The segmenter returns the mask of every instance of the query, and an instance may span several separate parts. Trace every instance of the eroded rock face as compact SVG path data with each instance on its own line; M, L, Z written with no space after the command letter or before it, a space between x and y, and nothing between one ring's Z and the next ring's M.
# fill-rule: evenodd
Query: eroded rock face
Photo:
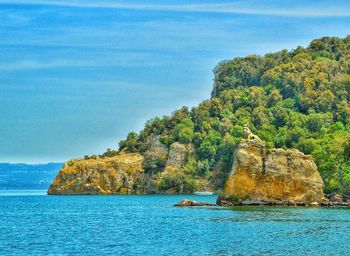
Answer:
M115 156L109 157L97 157L71 160L65 163L48 190L48 194L142 194L165 193L189 193L194 189L186 185L182 168L186 162L189 152L194 149L192 145L186 145L176 142L172 144L170 150L160 142L159 137L151 135L149 139L149 147L144 156L138 153L128 153L122 152ZM155 173L144 170L144 159L147 154L154 154L166 162L164 169ZM195 185L199 187L206 182L199 182ZM172 182L171 185L161 185L165 182Z
M142 166L143 156L136 153L124 154L112 157L71 160L65 163L48 190L48 194L107 194L140 193L144 191L147 185L148 177L144 174Z
M190 150L192 149L192 145L188 145L182 144L178 142L174 142L176 143L171 144L169 152L169 157L167 161L166 166L171 166L177 169L179 169L183 167L185 163Z
M325 201L323 190L324 185L322 179L317 171L317 167L311 156L305 155L301 152L296 150L273 149L267 152L264 142L257 137L252 136L248 131L245 139L241 142L234 154L234 163L230 174L226 182L223 195L220 197L223 202L239 200L261 200L265 202L304 202L308 203Z
M150 144L148 151L156 153L162 155L166 155L168 154L168 150L167 147L160 142L160 136L158 135L152 135L150 136L149 136L148 140L149 146Z

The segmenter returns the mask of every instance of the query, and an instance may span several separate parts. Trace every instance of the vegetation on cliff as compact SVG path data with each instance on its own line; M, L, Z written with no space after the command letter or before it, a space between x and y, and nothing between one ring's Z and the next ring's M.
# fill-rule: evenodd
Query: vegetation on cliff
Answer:
M193 180L207 179L215 188L222 188L233 161L233 153L243 134L243 125L247 124L255 134L265 141L268 148L295 148L307 154L312 154L325 184L325 192L335 191L345 194L350 194L350 36L343 39L326 37L312 41L307 48L299 47L291 51L284 50L262 56L253 55L222 62L214 69L215 80L211 99L204 101L190 110L185 106L171 115L153 119L147 122L144 129L138 133L132 132L120 144L119 151L142 153L144 157L145 172L156 174L166 168L166 159L163 155L150 152L150 135L159 136L161 143L168 148L175 142L191 145L191 149L180 172L168 172L159 179L159 190L173 185L186 184L193 190ZM117 151L108 151L101 156L114 155Z

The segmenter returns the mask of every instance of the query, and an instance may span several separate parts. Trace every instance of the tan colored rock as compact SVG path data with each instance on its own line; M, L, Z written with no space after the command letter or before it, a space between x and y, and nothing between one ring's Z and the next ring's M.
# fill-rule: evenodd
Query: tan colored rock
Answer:
M314 202L310 203L310 206L314 207L318 207L319 205L319 203L317 202Z
M308 202L318 202L325 201L323 190L324 184L317 170L317 167L311 156L305 155L301 152L296 150L273 149L267 152L264 142L255 136L249 135L239 145L234 154L234 163L230 174L226 182L222 199L227 201L227 198L256 200L273 201Z
M136 193L140 192L134 186L135 182L143 181L148 178L144 175L142 166L143 156L136 153L123 153L116 156L110 157L71 160L65 163L48 190L48 194L115 194Z
M173 168L179 169L183 167L185 163L190 150L192 150L192 145L188 145L182 144L178 142L173 142L175 143L171 144L169 153L169 157L166 164L167 168L169 166L175 167Z
M148 151L156 153L162 155L166 155L168 154L168 150L167 147L160 142L160 136L158 135L152 135L148 137L148 142L150 146L149 145Z

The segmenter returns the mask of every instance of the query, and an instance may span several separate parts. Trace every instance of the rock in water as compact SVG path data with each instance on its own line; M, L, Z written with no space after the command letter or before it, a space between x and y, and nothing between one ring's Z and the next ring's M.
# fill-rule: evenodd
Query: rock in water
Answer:
M48 190L48 194L115 194L140 193L135 185L141 182L145 182L147 178L144 174L142 166L143 156L136 153L126 153L115 156L101 158L79 159L71 160L65 163Z
M226 204L230 201L248 200L252 201L257 200L261 200L265 202L304 202L308 203L325 201L323 190L324 184L317 170L317 167L311 156L305 155L301 152L297 150L291 150L277 149L267 150L263 141L246 129L245 138L239 145L234 154L234 161L233 166L225 185L224 192L219 198L219 205L221 201Z
M201 202L199 202L187 199L185 199L180 202L174 205L174 206L178 207L182 207L197 206L217 206L217 204Z

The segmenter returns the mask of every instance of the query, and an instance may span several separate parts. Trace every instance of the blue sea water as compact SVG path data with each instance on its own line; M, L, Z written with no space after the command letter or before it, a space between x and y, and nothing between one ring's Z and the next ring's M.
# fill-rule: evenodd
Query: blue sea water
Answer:
M215 202L216 196L172 195L88 196L47 196L44 191L0 191L0 255L174 255L350 255L350 209L302 208L270 207L241 207L231 208L209 207L177 208L172 205L184 198L210 202Z

